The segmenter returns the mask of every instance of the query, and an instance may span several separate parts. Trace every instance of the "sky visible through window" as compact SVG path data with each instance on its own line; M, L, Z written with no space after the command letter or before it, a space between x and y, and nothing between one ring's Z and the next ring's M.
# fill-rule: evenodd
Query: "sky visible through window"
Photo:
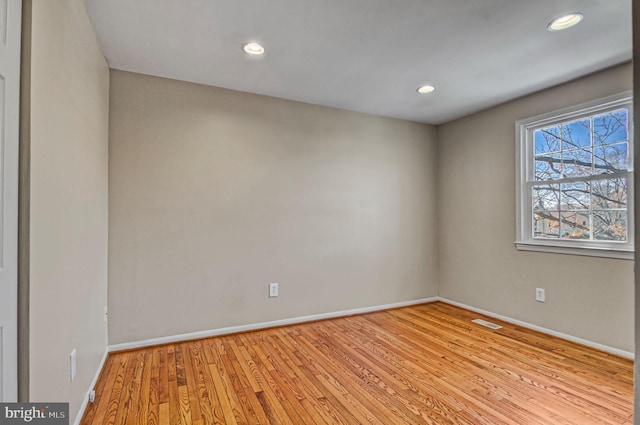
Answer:
M628 237L627 213L629 157L629 110L622 108L534 130L534 184L532 188L533 204L533 237L545 239L583 239L595 241L626 241Z

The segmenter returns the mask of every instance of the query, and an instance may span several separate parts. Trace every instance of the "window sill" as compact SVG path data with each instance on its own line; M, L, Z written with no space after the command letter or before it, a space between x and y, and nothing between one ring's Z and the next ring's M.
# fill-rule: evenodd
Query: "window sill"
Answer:
M515 242L516 248L522 251L527 251L542 252L560 254L586 256L632 260L634 259L634 251L625 249L600 248L564 246L530 242Z

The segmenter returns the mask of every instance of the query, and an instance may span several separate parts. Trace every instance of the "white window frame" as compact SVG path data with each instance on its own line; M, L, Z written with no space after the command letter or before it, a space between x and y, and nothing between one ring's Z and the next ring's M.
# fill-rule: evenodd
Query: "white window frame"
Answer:
M517 250L532 251L626 259L633 260L634 247L633 152L633 105L632 90L615 95L518 121L516 123L516 244ZM627 228L627 242L574 240L566 239L545 239L533 237L533 199L532 192L535 182L533 158L535 151L533 134L535 130L590 115L595 115L623 107L629 109L629 144L628 149L630 168L626 175L628 183Z

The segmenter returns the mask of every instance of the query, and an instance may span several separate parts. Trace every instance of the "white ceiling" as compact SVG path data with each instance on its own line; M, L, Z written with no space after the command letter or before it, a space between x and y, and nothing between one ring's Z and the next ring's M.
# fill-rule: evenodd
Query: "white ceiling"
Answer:
M110 66L119 69L374 114L434 124L442 123L494 105L632 59L631 0L86 0L88 10ZM574 10L583 13L585 19L577 26L561 32L550 32L545 27L552 18ZM259 58L247 56L241 47L250 40L265 45L266 54ZM418 95L415 89L424 82L433 84L438 88L432 95Z

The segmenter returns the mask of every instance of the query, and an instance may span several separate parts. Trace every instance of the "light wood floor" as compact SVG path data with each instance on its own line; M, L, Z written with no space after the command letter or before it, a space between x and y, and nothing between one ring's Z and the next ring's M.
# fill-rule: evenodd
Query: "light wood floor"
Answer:
M518 425L541 424L633 424L633 362L516 326L484 318L505 328L492 330L470 322L481 315L441 303L433 303L381 312L117 353L109 356L96 389L96 400L86 411L82 424L291 424L295 425L332 424L511 424Z

